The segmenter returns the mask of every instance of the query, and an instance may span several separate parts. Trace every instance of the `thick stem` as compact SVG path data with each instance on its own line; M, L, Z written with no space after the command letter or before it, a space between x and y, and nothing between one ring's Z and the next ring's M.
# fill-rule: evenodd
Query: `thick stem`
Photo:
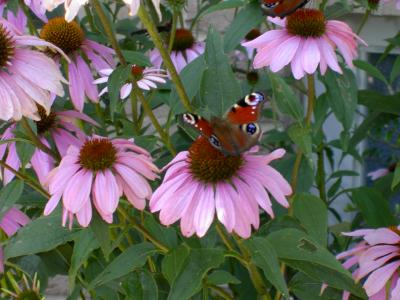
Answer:
M157 49L158 49L162 57L164 63L169 73L177 91L179 97L182 103L189 112L192 112L192 107L191 109L190 101L187 95L181 80L179 76L167 50L164 45L160 35L157 30L156 26L152 21L144 7L140 6L139 10L138 15L148 32Z
M176 9L176 8L173 9L172 26L170 34L168 49L168 53L171 53L173 46L175 38L177 26L178 17L178 13Z
M318 154L317 167L317 184L319 192L320 198L327 204L326 188L325 183L325 174L324 153L324 146L322 142L318 147L317 156Z
M365 12L365 13L359 27L356 32L358 36L360 34L368 19L371 13L371 10L369 9L368 8Z
M232 243L227 235L224 230L218 222L217 222L215 226L217 232L223 242L227 248L227 249L231 251L235 251L235 248L233 243Z
M60 161L60 157L57 153L53 151L41 142L39 138L33 131L28 122L26 118L25 117L21 119L21 124L32 143L38 148L42 151L53 157L56 161Z
M27 184L33 188L35 190L41 194L46 198L50 198L50 194L45 190L36 182L35 183L32 179L16 170L7 164L2 160L0 160L0 166L8 170L13 173L16 177L22 180Z

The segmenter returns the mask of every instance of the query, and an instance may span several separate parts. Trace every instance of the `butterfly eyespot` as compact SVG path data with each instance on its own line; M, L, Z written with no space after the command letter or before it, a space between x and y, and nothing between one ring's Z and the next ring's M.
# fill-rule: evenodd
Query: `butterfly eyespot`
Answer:
M263 2L261 6L266 9L270 9L275 7L280 3L278 2L273 2L269 3Z
M255 123L250 123L242 125L241 126L241 130L247 134L251 136L254 135L258 134L260 131L259 125Z
M184 122L185 122L191 125L195 125L197 122L198 121L197 116L194 115L189 113L185 113L184 115L183 113L183 118Z
M221 149L221 145L219 140L215 135L212 135L209 137L209 141L212 146L219 150Z
M247 105L254 106L263 101L264 99L264 95L260 93L256 92L255 92L246 96L244 100Z

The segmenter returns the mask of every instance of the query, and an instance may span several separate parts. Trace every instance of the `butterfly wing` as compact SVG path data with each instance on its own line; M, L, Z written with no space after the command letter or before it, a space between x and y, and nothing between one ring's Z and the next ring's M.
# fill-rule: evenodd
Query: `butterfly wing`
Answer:
M238 101L230 110L227 115L227 120L234 124L245 124L250 123L257 122L260 116L260 112L263 104L265 100L264 94L257 92L253 92Z
M284 18L286 16L291 14L298 9L304 6L309 0L262 0L262 4L261 6L262 8L268 16Z

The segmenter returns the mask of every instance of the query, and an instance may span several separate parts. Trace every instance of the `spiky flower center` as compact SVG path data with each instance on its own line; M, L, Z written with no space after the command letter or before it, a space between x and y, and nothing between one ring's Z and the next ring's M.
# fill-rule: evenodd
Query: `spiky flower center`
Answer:
M81 47L82 43L84 40L84 33L79 24L74 21L68 22L62 17L57 17L52 19L43 27L41 32L40 37L45 40L52 43L62 49L67 54L77 50Z
M192 47L195 41L195 40L192 34L189 30L182 28L176 30L175 36L172 48L172 50L177 51L183 51Z
M41 105L37 105L38 111L40 117L40 121L36 121L37 129L38 134L43 134L56 126L56 115L54 112L50 112L48 116L45 109Z
M305 37L318 37L322 36L325 32L326 28L326 20L324 15L321 11L314 9L300 9L287 17L286 21L286 25L287 31L291 34L300 36Z
M82 167L89 170L96 171L105 170L111 168L115 162L117 157L117 151L111 142L107 139L93 138L95 139L87 140L81 148L79 156L79 162Z
M400 231L397 226L390 226L389 229L394 232L398 235L400 236Z
M245 39L246 41L250 41L255 39L261 35L261 33L259 29L255 28L254 28L246 34Z
M131 72L132 76L136 78L137 80L142 78L143 76L144 68L140 66L134 65L133 65L131 69Z
M241 156L226 156L220 151L213 147L206 138L200 137L193 143L189 149L189 167L193 176L200 181L207 183L214 183L231 179L238 171L243 163L243 160Z
M15 49L13 40L11 35L4 26L0 24L0 69L6 67L12 57L13 57L14 53L14 49Z

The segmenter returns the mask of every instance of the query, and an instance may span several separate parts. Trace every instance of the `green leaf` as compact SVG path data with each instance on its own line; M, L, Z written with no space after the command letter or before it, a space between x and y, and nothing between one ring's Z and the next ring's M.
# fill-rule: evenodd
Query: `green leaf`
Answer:
M108 224L105 223L98 214L97 212L94 212L89 228L91 229L94 234L94 235L99 243L104 256L107 260L112 251L111 238Z
M352 170L338 170L340 171L333 172L330 176L330 178L335 178L348 176L353 177L353 176L357 176L361 175L357 172Z
M15 257L43 252L50 250L73 239L75 232L66 228L61 226L61 213L54 213L49 216L44 216L32 221L24 227L19 230L16 235L10 239L4 250L6 258L10 258Z
M69 286L70 290L74 290L75 280L77 274L79 269L83 264L89 257L92 251L98 248L99 244L96 238L93 233L90 229L82 229L76 234L75 241L73 251L71 258L71 262L70 267L68 272Z
M393 83L400 74L400 56L397 56L397 57L393 66L392 69L390 76L390 83Z
M284 229L270 233L266 238L274 248L280 260L281 260L289 266L303 272L315 280L326 283L330 286L340 289L349 291L358 296L365 297L365 293L361 286L355 284L351 275L331 253L305 233L296 229Z
M223 51L222 38L218 31L211 27L208 32L205 53L205 59L207 67L202 80L201 89L202 100L210 114L218 116L222 116L226 111L230 107L243 95L239 84L233 72L228 58Z
M21 163L21 166L26 166L30 161L36 149L34 145L32 143L28 142L26 142L16 141L15 146L16 144L16 150Z
M216 4L209 7L200 13L195 19L196 22L203 17L208 14L222 10L236 8L242 6L244 3L244 1L240 0L225 0L227 1L222 1Z
M223 251L219 249L211 249L203 248L201 249L192 249L186 260L185 264L181 271L172 282L170 292L168 296L168 300L185 300L190 298L194 295L201 289L203 278L210 269L216 268L223 263L224 259Z
M262 23L265 17L264 17L261 9L259 3L253 2L248 5L237 14L226 31L224 35L224 51L228 52L232 51L244 38L249 31L258 26Z
M109 77L107 84L109 97L110 99L110 116L111 120L114 120L114 115L116 111L118 101L122 101L120 99L120 91L121 87L125 84L130 77L131 71L131 67L130 65L124 66L121 65L114 70Z
M396 186L400 183L400 163L397 163L396 166L394 173L393 179L391 187L392 190L394 190Z
M166 255L162 262L162 272L164 276L168 281L171 285L172 284L177 276L181 271L188 256L190 251L185 245L180 245L180 246L174 249L169 253Z
M327 208L321 199L317 197L310 194L301 193L303 194L296 194L293 200L293 204L294 216L300 221L301 225L305 228L309 235L317 241L323 246L326 246L327 242L328 216Z
M310 129L309 127L303 127L302 124L298 123L293 123L288 129L288 134L289 136L292 140L300 149L303 153L311 159L310 155L312 151L312 141Z
M352 191L352 200L356 206L360 209L363 218L368 226L373 228L386 227L397 224L396 220L390 210L389 203L387 199L376 189L367 187L361 187Z
M142 270L129 275L129 281L122 284L127 294L125 299L136 300L158 300L158 287L154 278L152 274L147 270Z
M355 77L352 71L344 69L342 75L330 70L329 69L322 78L326 86L327 91L327 95L328 101L336 117L343 126L344 130L349 130L353 123L355 113L357 106L357 85Z
M216 270L207 276L207 282L210 284L216 285L233 284L239 284L242 282L230 273L224 270Z
M121 277L127 274L136 268L142 267L146 262L147 257L157 252L154 246L150 243L144 242L144 243L133 245L131 246L113 260L105 268L95 279L93 279L89 285L89 289L93 289L94 287L103 285L111 281Z
M363 91L358 91L358 100L359 104L363 105L372 110L378 112L382 112L391 114L400 115L400 101L398 101L400 93L394 95L386 96L374 91Z
M251 253L251 258L254 263L263 270L265 276L282 294L286 298L289 294L288 289L284 278L280 270L280 268L277 255L273 247L267 239L259 237L255 237L245 242Z
M159 241L165 245L169 248L173 248L177 246L178 242L178 240L176 232L174 228L172 227L167 227L160 225L160 223L156 221L153 215L151 214L147 214L144 221L144 225L151 235L153 236Z
M0 219L1 221L4 215L20 198L22 194L24 186L24 182L18 179L14 179L1 189L0 194Z
M354 65L360 69L364 70L366 73L380 80L386 84L389 84L383 74L379 71L379 69L369 63L370 62L359 60L353 60Z
M278 107L281 112L290 116L294 118L297 122L302 122L304 113L302 107L298 98L294 93L290 86L278 75L272 72L267 72L270 79L273 91L274 99Z
M122 52L127 62L133 64L143 67L147 66L151 66L151 63L148 57L144 54L140 52L128 50L122 50Z
M181 78L184 87L189 99L192 99L196 96L200 89L202 77L206 68L206 63L203 54L193 61L184 67L184 68L179 74ZM169 105L175 114L181 113L186 111L183 105L178 96L175 86L173 84L172 90L170 94L169 101Z

